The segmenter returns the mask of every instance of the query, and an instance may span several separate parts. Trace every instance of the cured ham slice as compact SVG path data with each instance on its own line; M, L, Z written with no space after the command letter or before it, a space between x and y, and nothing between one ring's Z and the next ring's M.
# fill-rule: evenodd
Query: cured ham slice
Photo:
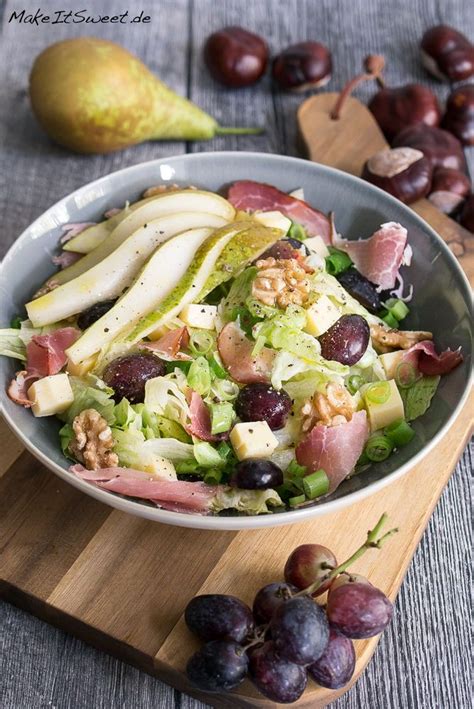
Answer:
M211 432L211 421L210 412L199 393L191 390L188 397L189 405L189 412L190 422L186 427L187 432L191 435L195 436L200 439L208 442L222 440L226 439L229 436L227 432L214 435Z
M399 270L402 263L407 242L407 230L399 224L394 222L389 222L381 226L370 238L354 241L338 238L334 241L334 246L347 252L359 272L369 280L384 290L394 288L396 284Z
M313 428L299 444L296 448L296 458L299 464L306 467L308 474L322 468L326 473L330 481L329 493L333 492L339 485L352 471L363 450L369 435L369 430L366 411L357 411L349 422L334 426L326 426L322 424L316 424Z
M62 251L60 254L52 257L52 264L59 266L61 270L70 266L81 258L82 258L83 254L78 253L71 251Z
M27 345L27 369L29 373L36 374L38 378L56 374L63 368L67 361L65 350L73 344L80 335L80 331L72 327L65 327L44 335L35 335Z
M75 464L68 469L78 477L100 488L123 495L152 501L160 507L177 511L205 514L209 512L211 502L218 490L218 486L210 486L200 482L168 481L157 480L148 473L129 468L113 467L94 470L88 470L79 464Z
M230 322L222 329L217 341L217 347L223 363L231 377L242 384L251 384L258 382L269 383L273 364L276 354L275 350L264 347L256 356L252 355L254 344L245 334L235 322Z
M189 334L186 327L182 327L170 331L164 335L159 340L152 342L145 342L140 347L152 351L163 359L170 361L179 360L183 361L193 359L190 355L180 351L182 348L186 348L189 342Z
M449 348L439 354L437 353L433 342L429 340L423 340L410 348L403 357L403 361L412 365L421 373L428 376L441 375L448 373L460 364L463 360L463 356L460 348L454 351Z
M221 359L230 376L237 382L246 384L262 382L269 383L274 359L276 355L276 351L265 347L256 356L252 355L254 344L245 334L235 322L229 322L222 330L218 338L218 348Z
M291 196L270 185L253 181L244 180L235 182L230 188L228 194L228 199L235 208L239 210L252 212L259 211L271 211L276 210L281 212L290 219L304 227L309 236L321 236L326 243L330 243L330 225L328 217L318 210L313 208L304 201Z
M71 239L81 233L90 226L94 226L97 222L83 222L81 223L71 223L67 224L62 227L63 233L60 239L60 243L64 244Z
M73 327L59 329L46 335L34 336L26 347L27 361L27 369L16 373L7 390L7 394L12 401L25 407L30 407L31 403L27 395L28 388L37 380L46 376L57 374L67 362L65 351L79 336L80 332Z
M32 403L27 396L27 392L32 383L38 378L36 374L29 374L25 369L16 373L15 378L11 380L9 387L8 385L7 393L10 399L16 403L29 409Z

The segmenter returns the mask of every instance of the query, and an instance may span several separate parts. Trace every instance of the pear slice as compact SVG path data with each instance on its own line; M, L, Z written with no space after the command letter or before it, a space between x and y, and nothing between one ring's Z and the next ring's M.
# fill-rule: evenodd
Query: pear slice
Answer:
M185 305L196 301L196 294L201 294L214 270L221 254L230 241L238 251L238 238L241 232L248 227L249 221L230 224L217 231L197 252L193 261L192 265L176 287L156 309L140 320L131 333L126 337L126 341L132 344L142 339L161 327L179 314ZM213 247L215 242L218 248Z
M115 228L122 221L133 211L135 211L152 198L147 198L125 206L118 212L109 218L88 227L82 231L76 236L66 242L63 246L63 250L77 253L88 254L107 238Z
M198 211L167 215L144 225L127 238L117 249L83 274L26 304L28 315L35 327L40 327L57 322L76 314L99 302L117 297L131 284L135 276L150 255L161 244L173 236L186 230L201 227L219 228L227 222L223 217Z
M250 220L246 220L233 225L239 224L241 228L232 240L223 250L216 263L214 270L207 280L196 302L203 300L217 286L231 279L240 271L257 258L268 248L277 241L283 238L284 233L281 229L261 226Z
M149 222L162 216L182 212L203 212L219 216L230 222L234 217L235 211L231 204L221 196L211 192L188 189L166 193L150 200L131 213L117 225L109 236L95 249L68 267L58 272L48 280L48 283L62 284L75 278L94 266L110 254L124 242L136 230Z
M184 304L192 301L194 294L200 290L212 271L219 254L236 232L232 225L213 232L209 229L194 229L180 234L169 240L156 251L139 274L131 287L107 313L87 329L84 333L66 352L70 361L76 364L96 353L110 343L123 331L139 321L136 330L145 334L136 336L137 340L155 328L153 323L147 330L148 322L147 317L161 319L167 315L172 317L179 312ZM159 306L158 312L153 312Z

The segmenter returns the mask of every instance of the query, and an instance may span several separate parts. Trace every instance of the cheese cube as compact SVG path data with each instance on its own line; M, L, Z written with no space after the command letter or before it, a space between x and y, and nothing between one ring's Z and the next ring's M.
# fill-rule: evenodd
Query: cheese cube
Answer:
M74 399L73 391L69 382L68 375L63 373L49 376L40 379L31 385L27 392L29 400L33 402L31 408L34 416L39 417L48 416L60 413L64 411L73 403Z
M209 330L215 329L215 325L217 313L217 306L200 304L187 304L178 317L187 325L191 327Z
M71 362L73 361L68 361L66 368L68 373L74 376L83 376L92 370L97 360L97 356L94 355L85 359L81 362L77 363Z
M304 241L305 246L306 246L311 250L315 252L323 258L329 257L329 251L326 245L321 236L315 236L309 238Z
M368 415L370 426L372 432L384 428L397 420L404 418L404 405L395 381L393 379L388 381L390 388L390 395L388 399L385 403L374 403L365 398L365 403Z
M254 219L262 224L267 227L280 229L286 234L290 228L292 223L290 219L285 216L279 211L270 211L268 212L262 212L254 214Z
M403 357L406 353L406 350L398 350L396 351L390 352L379 355L379 358L385 372L387 379L394 379L395 377L398 366L401 362Z
M278 440L273 433L266 421L237 423L233 428L230 434L230 439L236 455L239 460L251 458L265 458L270 456L278 446Z
M321 295L315 303L308 308L306 312L307 317L305 329L309 334L318 337L328 330L341 316L341 312L326 295Z

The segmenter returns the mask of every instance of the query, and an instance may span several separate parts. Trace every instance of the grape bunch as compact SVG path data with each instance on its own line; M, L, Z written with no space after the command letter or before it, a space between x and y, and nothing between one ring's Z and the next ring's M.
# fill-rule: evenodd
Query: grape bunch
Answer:
M387 517L383 514L374 529L368 533L366 541L346 561L339 565L333 552L320 544L302 544L291 553L284 568L284 581L269 583L257 592L251 608L235 596L220 594L207 594L193 598L185 610L185 620L188 627L205 644L188 661L186 672L191 684L202 691L213 692L229 691L237 686L248 676L258 690L267 698L277 703L293 703L304 693L309 677L320 686L336 690L348 683L354 672L356 656L352 640L372 637L382 632L392 619L393 607L389 599L363 576L346 571L350 565L371 548L377 548L397 530L379 536ZM325 606L318 599L327 591L327 598Z

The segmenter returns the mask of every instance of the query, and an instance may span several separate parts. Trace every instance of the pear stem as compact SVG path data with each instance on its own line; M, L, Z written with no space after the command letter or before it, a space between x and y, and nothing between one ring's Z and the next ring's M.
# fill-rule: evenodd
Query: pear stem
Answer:
M215 135L254 135L261 134L264 129L257 127L225 127L217 126L215 130Z

